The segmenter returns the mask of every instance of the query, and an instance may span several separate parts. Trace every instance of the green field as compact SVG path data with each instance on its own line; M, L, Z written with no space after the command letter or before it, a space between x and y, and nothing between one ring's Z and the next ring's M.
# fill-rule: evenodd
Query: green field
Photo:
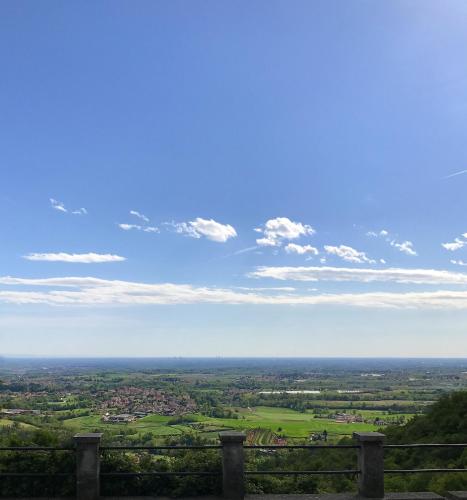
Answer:
M64 425L77 431L88 431L98 430L102 432L109 431L115 432L119 428L134 432L135 436L150 432L156 438L179 435L186 432L200 433L202 436L215 439L219 431L231 429L248 431L254 429L261 429L285 436L290 439L307 439L311 433L327 430L330 439L335 440L345 436L349 436L356 431L371 431L377 429L375 425L367 423L338 423L326 418L316 418L312 412L300 412L289 409L270 407L256 407L250 408L235 408L239 418L212 418L196 414L192 416L195 421L186 424L168 425L171 418L158 415L152 415L127 424L115 424L102 422L100 416L90 416L73 418L64 421ZM374 410L363 410L358 412L367 418L386 417L385 412ZM408 419L413 415L410 414L402 414Z
M12 420L0 418L0 427L10 427L12 426L14 422ZM18 422L19 428L27 430L27 429L31 430L36 428L36 427L30 424L25 423L21 422Z

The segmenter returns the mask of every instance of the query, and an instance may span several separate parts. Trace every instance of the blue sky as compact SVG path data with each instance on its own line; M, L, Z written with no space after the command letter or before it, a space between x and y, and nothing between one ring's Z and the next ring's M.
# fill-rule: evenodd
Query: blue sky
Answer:
M227 2L194 0L122 2L3 1L0 6L0 123L0 354L62 355L237 356L467 356L467 224L465 217L467 206L467 61L467 4L462 1L283 1Z

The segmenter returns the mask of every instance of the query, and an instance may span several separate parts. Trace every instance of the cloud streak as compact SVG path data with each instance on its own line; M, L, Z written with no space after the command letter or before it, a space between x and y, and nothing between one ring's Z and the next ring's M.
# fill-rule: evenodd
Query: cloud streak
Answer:
M259 278L270 278L280 280L305 281L313 282L320 281L345 282L359 282L363 283L378 282L389 282L411 284L448 285L467 285L467 274L443 270L423 269L392 268L382 269L341 268L335 267L270 267L265 266L257 268L254 272L249 274L250 277Z
M160 232L158 228L157 227L149 226L143 226L136 224L118 223L120 224L117 224L119 228L125 231L132 231L130 230L142 231L148 233L158 233Z
M443 178L443 179L447 179L461 175L465 174L467 173L467 169L466 169L459 171L452 174L448 175L444 177Z
M148 217L141 213L135 210L130 210L130 215L132 215L142 220L147 223L151 222L150 221L150 219Z
M75 263L95 263L118 262L125 261L126 258L118 255L110 254L84 253L86 254L73 254L62 252L57 253L31 253L23 256L24 259L32 261L60 262Z
M418 309L422 308L467 309L467 291L448 291L395 293L387 292L328 294L260 293L256 291L237 291L229 289L210 287L197 287L187 284L162 283L158 284L130 282L115 280L107 280L90 277L71 277L36 279L28 279L8 277L0 277L0 285L8 288L0 290L0 302L22 305L31 304L46 304L52 306L75 306L154 305L195 304L228 304L232 305L251 304L256 305L337 306L373 308ZM11 287L20 287L20 290L10 290Z
M88 213L86 208L82 207L71 211L71 212L65 207L64 203L53 198L49 198L50 204L53 209L63 213L70 213L74 215L87 215Z

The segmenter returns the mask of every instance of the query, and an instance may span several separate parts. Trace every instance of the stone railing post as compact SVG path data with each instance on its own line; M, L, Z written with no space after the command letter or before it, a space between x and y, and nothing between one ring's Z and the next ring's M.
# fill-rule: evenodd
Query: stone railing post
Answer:
M246 438L245 434L238 432L227 431L219 433L219 436L222 447L223 488L223 498L231 500L243 500L245 495L244 460L244 454L243 443Z
M100 483L99 479L100 469L100 461L99 448L102 433L84 433L82 434L76 434L74 438L76 446L76 496L77 500L98 500L100 497Z
M358 488L358 496L366 498L384 498L384 455L383 444L385 435L377 432L355 432L353 435L359 444L358 465L360 470Z

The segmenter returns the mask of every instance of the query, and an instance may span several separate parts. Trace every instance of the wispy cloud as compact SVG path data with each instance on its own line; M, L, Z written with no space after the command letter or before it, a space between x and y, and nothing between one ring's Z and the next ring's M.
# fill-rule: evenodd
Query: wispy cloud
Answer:
M452 242L442 243L441 246L450 251L455 251L462 248L466 245L467 245L467 241L459 239L460 238L455 238L454 242Z
M366 234L367 236L372 237L386 237L390 234L389 233L387 230L383 229L377 232L375 231L368 231Z
M150 221L150 219L148 217L141 213L135 210L130 210L130 215L132 215L142 220L147 223L151 222Z
M166 222L165 225L173 229L176 233L185 235L186 236L198 239L203 236L212 241L224 243L229 239L237 236L237 233L234 227L229 224L223 224L211 219L204 219L199 217L194 220L187 222Z
M396 248L401 252L406 254L407 255L412 256L416 256L418 255L414 248L413 249L413 244L412 242L407 240L403 242L397 242L396 240L392 240L390 243L391 246Z
M465 262L462 260L455 260L454 259L450 260L451 263L455 265L462 266L467 266L467 262Z
M390 282L412 284L449 285L467 285L467 274L443 270L423 269L392 268L382 269L324 267L274 267L260 266L253 272L249 274L250 277L261 278L270 278L279 280L308 281L312 282L321 281L348 282L359 282L363 283L378 282Z
M278 218L268 220L264 225L255 229L256 232L261 233L264 237L256 239L256 243L260 246L281 246L284 241L297 239L302 236L315 234L315 230L309 225L299 222L295 222L286 217L276 217Z
M441 246L447 250L451 251L455 251L460 249L467 245L467 233L463 233L461 237L465 239L457 238L455 238L454 242L452 242L442 243Z
M31 253L23 256L24 259L32 261L62 262L73 263L95 263L116 262L125 261L126 258L118 255L110 254L84 253L86 254L73 254L62 252L57 253Z
M67 213L68 211L65 207L63 203L53 198L50 198L49 200L53 209L54 209L61 212Z
M71 213L74 215L86 215L88 214L87 210L83 207L72 211Z
M383 229L379 231L369 231L365 234L370 237L383 238L389 245L403 253L410 256L417 256L418 254L414 248L412 241L407 240L400 242L385 229Z
M243 304L264 305L342 306L347 307L382 308L396 308L401 309L420 308L467 309L467 291L457 291L411 292L405 293L383 292L328 294L320 294L312 292L308 294L280 293L263 293L259 291L237 291L229 289L198 287L187 284L158 283L154 284L101 279L90 277L72 277L37 279L28 279L4 277L0 279L0 284L9 289L0 290L0 302L19 304L45 304L53 306L86 306L95 307L111 305L158 305L181 304L224 304L239 305ZM10 290L9 287L21 286L20 290Z
M149 225L150 219L143 214L135 210L130 210L130 215L135 216L143 222L139 224L127 223L118 223L117 226L121 229L125 231L132 231L130 230L140 231L148 233L158 233L160 232L159 228Z
M159 233L160 231L157 227L149 226L145 226L134 224L121 223L117 224L119 228L125 231L132 231L130 230L142 231L148 233Z
M229 255L233 255L233 256L251 252L259 248L256 245L255 246L247 247L236 251Z
M444 177L443 178L443 179L447 179L461 175L465 174L467 173L467 169L459 171L458 171Z
M64 203L53 198L50 198L49 200L52 208L63 213L70 213L74 215L86 215L88 214L87 209L83 207L69 211L65 206Z
M338 256L345 261L355 263L375 263L375 260L368 258L365 252L359 251L351 247L345 245L335 246L325 245L324 248L326 253Z

